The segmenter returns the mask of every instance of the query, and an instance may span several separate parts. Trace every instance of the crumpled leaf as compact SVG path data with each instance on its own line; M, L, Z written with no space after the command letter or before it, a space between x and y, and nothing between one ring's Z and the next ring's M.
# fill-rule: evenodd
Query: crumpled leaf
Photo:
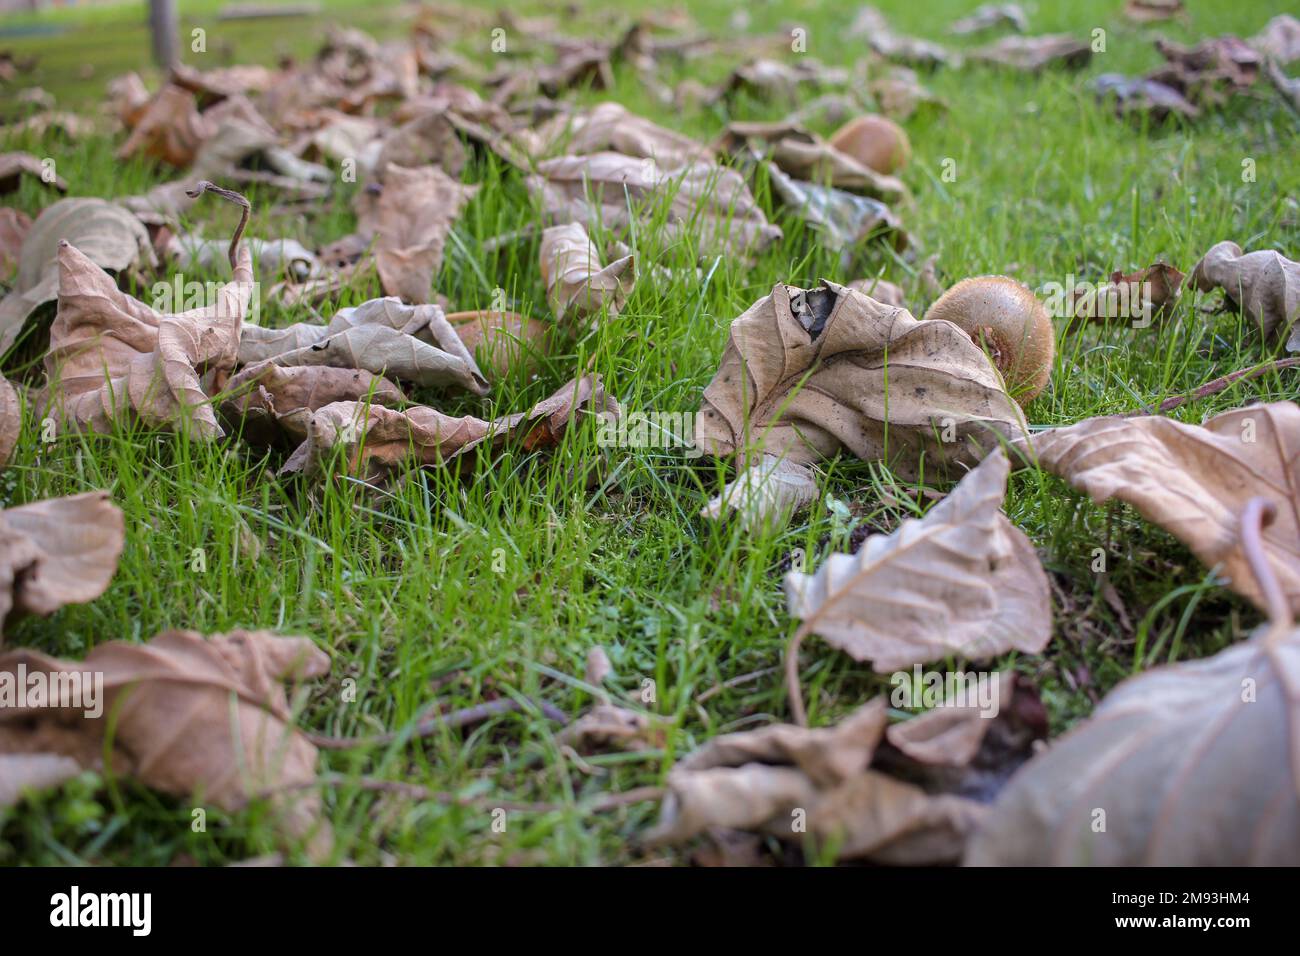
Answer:
M570 382L525 413L515 413L490 421L468 416L454 418L427 406L415 406L399 411L359 402L335 402L320 409L311 416L307 437L282 468L283 473L303 473L310 477L325 473L334 454L341 454L346 473L378 482L404 465L440 466L485 443L495 446L515 439L528 451L555 446L571 422L585 416L603 413L619 416L618 403L606 393L598 375L588 375Z
M130 135L117 152L118 158L128 158L137 154L149 156L169 165L180 168L189 167L203 143L213 136L214 122L199 112L195 96L192 92L174 84L167 84L155 95L139 115Z
M118 290L111 277L66 240L59 245L59 309L50 333L50 349L44 361L48 379L46 404L76 426L106 433L117 419L132 412L149 425L175 428L187 422L202 440L223 435L209 398L220 385L214 381L235 367L241 326L254 288L248 246L240 245L233 281L217 288L215 301L205 307L174 314L162 314Z
M412 169L390 165L385 171L383 186L371 218L364 217L359 226L363 233L375 235L374 251L377 268L385 292L412 303L425 303L430 298L433 279L442 263L445 241L454 221L479 188L456 182L435 165Z
M887 202L900 199L907 195L906 187L897 178L878 171L843 150L811 133L796 123L779 122L734 122L728 125L713 147L721 154L768 158L787 174L796 179L868 195Z
M901 287L894 283L881 279L869 278L854 280L847 284L846 288L863 294L885 305L900 308L906 308L905 296Z
M744 527L754 529L773 523L782 523L817 497L817 486L813 473L807 465L789 461L770 455L763 455L758 462L745 468L725 486L721 494L710 501L701 511L701 516L718 521L728 512L735 512Z
M629 156L654 159L661 170L672 170L697 162L711 162L711 151L704 145L682 134L658 125L645 118L632 113L619 102L602 102L578 114L559 114L537 131L538 153L543 154L562 148L568 155L586 155L610 151Z
M124 521L122 513L111 501L109 493L98 491L35 502L31 504L0 510L0 627L26 614L48 615L67 604L90 602L103 594L115 573L124 544Z
M964 767L974 760L988 732L994 725L994 715L987 715L977 702L968 701L937 706L916 717L888 726L885 736L888 742L909 758L923 764ZM997 706L1000 712L1010 703L1015 692L1016 676L1014 671L1006 670L998 674Z
M66 193L69 187L64 179L56 175L48 179L46 168L41 159L31 154L23 152L0 153L0 195L5 195L17 191L22 176L30 176L61 193Z
M9 462L20 436L22 421L22 405L17 392L13 386L0 373L0 468Z
M868 83L868 91L875 100L881 112L904 122L924 106L936 112L947 110L947 104L929 89L921 84L915 70L902 66L891 66L885 72Z
M518 367L530 375L538 366L538 357L546 355L548 336L553 326L516 313L487 310L448 313L447 319L465 346L474 355L481 368L487 369L490 376L497 378L505 376L511 368Z
M316 255L292 238L264 239L249 237L242 240L247 243L260 277L275 279L287 276L297 282L303 282L320 274L321 270ZM205 274L217 271L229 272L227 251L229 244L226 240L209 239L192 234L171 237L161 251L180 271Z
M598 703L555 736L558 743L571 747L579 753L584 754L616 750L636 752L663 746L666 731L661 720L650 714L634 711L608 703Z
M794 215L804 220L844 257L872 237L883 236L899 251L907 247L909 238L899 219L887 205L873 198L790 178L777 167L769 167L769 179L776 198L789 208Z
M22 211L9 207L2 207L0 211L0 283L8 283L18 266L21 248L33 221Z
M279 330L243 324L238 360L245 365L269 359L282 366L328 366L345 369L360 369L424 386L459 386L481 396L490 390L472 355L448 321L441 307L434 304L407 305L391 295L339 310L327 326L301 322Z
M1081 285L1075 289L1069 298L1067 306L1069 317L1102 322L1119 318L1129 321L1140 321L1143 314L1153 317L1168 311L1180 295L1185 275L1171 265L1159 262L1126 275L1118 270L1112 273L1108 282L1094 287Z
M803 621L803 627L860 662L872 661L878 674L954 656L976 661L1014 650L1039 653L1051 637L1052 624L1048 582L1030 540L1000 512L1010 465L1005 453L997 448L921 519L908 519L891 534L868 536L855 555L833 554L814 575L791 570L784 579L790 614Z
M1274 62L1285 65L1300 58L1300 20L1289 14L1280 14L1271 18L1260 32L1248 40L1249 45Z
M575 324L598 315L605 309L611 318L617 315L630 293L635 280L635 258L629 254L605 266L601 265L600 256L582 224L576 223L550 227L543 231L540 247L541 270L549 301L558 320L563 321L567 318Z
M1162 38L1156 40L1156 48L1167 61L1167 65L1148 74L1146 78L1173 88L1192 103L1202 105L1222 102L1231 94L1253 85L1257 78L1263 59L1259 53L1235 36L1209 38L1190 48Z
M267 360L243 369L228 381L221 407L223 415L231 422L242 423L242 437L255 444L273 444L286 437L295 446L305 439L312 413L328 404L343 401L368 401L387 406L404 404L406 397L398 387L383 377L361 369L324 366L282 366Z
M1101 99L1114 98L1116 112L1120 117L1145 114L1150 116L1153 121L1160 122L1174 114L1190 119L1196 119L1200 114L1200 109L1183 97L1179 91L1163 83L1144 77L1130 77L1115 73L1106 73L1094 77L1089 83Z
M738 172L711 164L695 163L664 172L652 158L641 159L607 151L585 156L564 156L539 163L536 174L526 180L530 192L540 199L545 214L553 223L579 222L593 229L603 228L614 231L626 228L651 205L670 195L663 233L668 240L690 237L702 252L758 253L782 236L780 228L769 224Z
M978 461L1000 438L1022 435L1027 428L1017 404L1008 396L984 352L950 322L916 320L906 310L889 307L862 294L823 280L821 287L804 291L781 283L733 322L719 369L705 391L695 433L698 446L717 455L768 453L795 462L814 462L846 449L864 461L888 458L901 475L916 476L923 454L931 465Z
M319 677L328 672L330 659L306 637L278 637L268 632L238 630L205 638L193 631L171 630L142 645L117 640L95 646L83 661L60 660L32 650L16 650L0 656L0 672L14 676L20 665L30 674L54 675L92 672L103 675L103 706L101 715L88 717L82 703L60 696L58 706L0 708L0 755L43 754L71 757L85 769L101 769L111 723L110 772L134 777L147 786L175 796L196 798L232 812L263 791L299 787L314 781L317 749L296 729L282 681ZM298 838L316 837L311 847L319 853L328 850L329 826L319 820L320 798L307 788L271 798L286 833Z
M1016 3L1005 4L985 4L977 8L969 15L954 21L950 24L948 32L954 35L968 35L1004 27L1008 27L1023 34L1028 28L1027 17L1023 9Z
M799 845L808 836L821 844L836 839L840 860L860 859L885 864L934 864L956 861L984 811L976 802L946 794L934 795L869 768L887 722L883 698L876 698L834 727L809 729L782 724L720 736L678 762L669 773L659 824L646 837L650 844L685 842L715 826L751 830ZM794 827L796 812L801 810L806 830Z
M886 59L926 68L942 66L959 67L963 61L961 55L937 43L896 33L889 25L883 14L876 8L869 6L861 6L846 32L849 37L863 37L874 52Z
M1069 69L1081 69L1087 65L1092 55L1092 48L1088 43L1067 34L1054 34L1035 36L1009 36L987 45L968 52L969 59L975 62L983 62L1029 72L1038 72L1046 68L1058 66Z
M1221 286L1226 296L1246 318L1256 325L1266 339L1287 337L1285 348L1289 351L1300 351L1300 327L1295 326L1300 313L1300 264L1272 250L1260 250L1246 254L1236 243L1225 241L1215 244L1192 269L1188 282L1204 293Z
M1275 626L1262 628L1253 638L1206 659L1158 667L1127 680L1110 692L1089 718L1023 767L1001 794L970 843L964 862L968 865L1209 866L1300 865L1300 630ZM1103 811L1105 828L1095 825Z
M1125 16L1132 21L1139 23L1147 23L1168 20L1183 13L1184 9L1182 0L1126 0L1123 10Z
M1262 494L1278 507L1277 518L1262 532L1263 543L1295 613L1300 613L1300 434L1300 408L1292 402L1253 405L1214 416L1198 427L1158 416L1127 418L1094 418L1036 435L1032 443L1041 467L1060 476L1098 503L1114 497L1133 506L1143 517L1177 536L1207 567L1221 566L1230 587L1260 607L1266 606L1250 571L1238 537L1239 516L1249 498Z
M813 58L801 54L795 62L766 58L758 58L736 68L709 98L714 102L728 100L743 92L757 98L795 103L801 99L808 88L845 86L849 79L848 72L840 68L830 68Z
M156 260L147 230L134 216L122 207L98 198L67 198L45 208L32 224L24 240L13 290L0 303L0 353L7 351L19 337L27 321L39 307L57 298L59 285L58 249L61 241L69 241L86 257L102 269L112 272L120 272L134 265L156 266Z

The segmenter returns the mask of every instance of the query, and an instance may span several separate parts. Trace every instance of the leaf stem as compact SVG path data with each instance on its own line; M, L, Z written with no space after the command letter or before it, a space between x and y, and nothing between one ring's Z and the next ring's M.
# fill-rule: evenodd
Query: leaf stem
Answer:
M1240 518L1240 534L1242 548L1252 573L1264 598L1267 615L1277 631L1290 630L1294 624L1289 602L1271 565L1263 545L1262 530L1270 524L1276 515L1277 509L1274 503L1262 497L1253 497L1247 503Z
M239 242L247 224L251 210L251 203L243 194L220 187L207 180L199 180L193 188L186 190L186 195L191 198L197 198L206 192L211 192L241 207L241 219L232 237L228 252L229 259L232 270L236 268L236 256Z

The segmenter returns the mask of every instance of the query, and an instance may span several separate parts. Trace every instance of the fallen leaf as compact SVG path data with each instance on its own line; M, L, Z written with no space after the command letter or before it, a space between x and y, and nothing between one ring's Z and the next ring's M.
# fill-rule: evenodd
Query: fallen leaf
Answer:
M810 837L819 844L835 841L839 859L908 865L950 863L960 858L966 840L982 816L983 808L973 801L945 794L934 795L869 768L886 723L884 698L874 699L835 727L810 729L781 724L717 737L677 763L669 773L659 824L646 836L650 844L681 843L718 826L769 835L797 845Z
M11 624L24 614L49 615L64 605L93 601L105 591L116 570L124 544L124 521L122 513L110 500L109 492L91 492L0 510L0 626Z
M193 162L201 145L213 136L215 130L214 123L199 112L195 95L190 91L178 86L170 84L161 89L150 101L139 116L129 136L117 152L118 158L123 159L138 155L145 155L177 168L187 167Z
M1246 407L1216 415L1199 427L1158 416L1127 418L1094 418L1036 435L1032 443L1041 467L1061 477L1099 503L1115 497L1133 506L1143 517L1176 535L1207 567L1220 567L1230 587L1262 608L1264 604L1239 543L1239 516L1248 498L1264 495L1278 507L1277 519L1263 532L1263 542L1294 610L1300 614L1300 428L1300 407L1287 401Z
M579 222L590 228L615 232L629 227L635 219L658 212L658 203L667 205L663 228L665 241L690 238L702 252L731 252L744 255L760 252L782 236L780 228L769 224L738 172L711 164L695 163L670 171L661 170L652 158L641 159L607 151L586 156L564 156L539 163L536 174L526 180L530 192L539 199L549 220L556 223Z
M782 523L817 497L817 485L811 469L806 465L781 459L771 455L763 455L759 461L745 468L725 486L721 494L710 501L701 511L702 516L717 521L730 512L735 512L744 528L757 529L773 523Z
M599 703L556 735L557 743L571 747L580 754L614 751L635 752L663 747L666 731L661 720L652 715L633 711L607 703Z
M1120 684L1098 706L1091 716L1022 768L999 797L969 845L966 865L1213 866L1300 865L1300 630L1262 627L1252 639L1206 659L1153 668Z
M526 374L532 374L538 367L537 359L547 353L547 342L552 326L516 313L488 310L449 313L447 319L465 346L476 358L481 368L487 369L490 375L496 378L504 377L513 368L519 368Z
M711 162L713 156L706 146L684 135L656 124L631 112L620 103L604 102L579 113L558 115L538 131L536 152L541 156L562 149L567 155L587 155L604 152L613 152L628 156L654 159L661 170L672 170L697 162Z
M1058 66L1069 69L1081 69L1087 65L1092 55L1092 49L1089 44L1066 34L1035 36L1009 36L990 44L968 52L969 59L975 62L983 62L1029 72L1038 72L1046 68Z
M22 211L9 207L2 207L0 211L0 282L7 283L18 266L23 242L33 221Z
M516 440L528 451L555 446L571 422L598 413L620 414L616 400L606 394L598 376L588 375L569 383L525 413L517 413L489 421L470 416L454 418L427 406L413 406L400 411L360 402L336 402L319 409L311 416L307 437L282 468L283 473L303 473L310 477L328 472L331 459L339 454L343 469L368 481L380 481L405 465L440 466L487 442L494 446Z
M1116 113L1121 117L1146 115L1156 122L1161 122L1173 114L1195 120L1200 114L1200 109L1188 101L1175 89L1162 83L1142 77L1130 77L1113 73L1097 75L1089 83L1101 99L1114 98Z
M596 645L589 650L586 660L584 672L584 681L594 687L600 687L613 673L613 668L608 655L603 647Z
M22 176L29 176L61 193L67 193L68 185L64 179L54 174L53 161L44 162L39 158L31 154L23 152L0 153L0 195L7 195L18 190Z
M846 288L867 296L885 305L898 308L906 308L905 297L902 288L896 284L882 279L860 279L849 282Z
M888 458L900 474L916 476L923 456L932 464L977 461L1002 438L1022 435L1026 428L1020 409L1006 393L984 352L961 330L945 321L918 321L905 310L891 307L825 280L819 288L804 290L781 283L732 323L728 344L712 381L706 389L696 428L697 445L717 455L766 453L798 462L815 462L845 449L866 462Z
M442 263L445 241L454 221L479 187L459 184L437 167L429 166L412 169L390 165L385 171L384 185L375 206L373 219L358 222L360 230L375 236L375 259L384 291L412 303L424 303L430 300L433 279Z
M540 247L541 271L548 298L557 319L578 327L585 319L593 319L604 311L612 318L620 311L635 282L635 260L633 256L625 256L605 266L601 265L599 254L582 224L574 222L567 225L549 227L543 231Z
M1067 313L1070 317L1102 322L1118 319L1146 322L1170 309L1181 293L1184 274L1168 263L1156 263L1151 266L1126 275L1119 271L1112 272L1108 283L1095 286L1081 285L1074 290L1067 305Z
M734 122L728 125L713 147L719 154L758 159L769 159L788 175L796 179L868 195L884 201L894 201L907 196L907 190L900 180L873 167L863 156L845 150L836 143L823 140L800 126L786 121L772 122ZM855 147L859 144L855 140L850 146Z
M1207 39L1191 48L1161 38L1156 41L1156 48L1167 61L1167 65L1146 75L1148 79L1171 87L1191 102L1200 105L1222 102L1231 94L1253 85L1258 76L1263 58L1243 41L1233 35Z
M906 120L915 114L924 106L939 112L947 109L946 103L920 82L916 72L906 67L892 66L886 72L868 83L868 91L875 100L880 111L901 121Z
M0 373L0 467L4 466L11 458L20 436L22 423L22 405L17 392L13 386Z
M909 238L899 219L885 203L870 197L793 179L776 167L769 167L769 180L776 198L798 218L803 220L834 249L840 251L842 262L853 251L872 238L883 237L899 252L907 247Z
M1300 351L1300 328L1295 326L1300 313L1300 263L1295 262L1272 250L1260 250L1247 254L1235 243L1226 241L1215 244L1192 269L1188 282L1202 292L1221 287L1229 300L1241 311L1242 315L1257 326L1266 339L1286 339L1286 351Z
M888 727L885 735L888 742L911 759L921 763L948 766L967 766L974 760L988 732L994 725L995 714L986 713L978 702L967 701L936 706L920 715ZM1000 712L1004 701L1009 705L1015 691L1015 671L1006 670L997 675L996 707Z
M859 662L872 661L878 674L954 656L981 661L1014 650L1030 653L1040 652L1051 637L1052 625L1049 586L1032 544L1000 511L1010 465L1000 448L958 483L954 490L920 519L908 519L890 535L870 535L854 555L833 554L814 575L791 570L785 579L789 612L802 621L800 633L815 633Z
M952 22L949 27L948 32L954 35L968 35L1004 27L1008 27L1023 34L1028 28L1028 21L1025 12L1017 3L986 4L979 7L969 15Z
M73 758L81 767L134 777L147 786L178 797L193 797L228 811L238 810L261 792L303 787L315 780L317 749L292 726L293 718L282 682L322 676L329 670L329 658L309 639L238 630L205 638L193 631L171 630L142 645L117 640L95 646L82 662L62 660L31 650L15 650L0 657L0 674L16 682L21 671L57 682L57 706L8 706L0 710L0 754L57 755ZM308 839L317 856L329 851L329 825L319 820L320 800L311 790L273 796L280 824L290 836ZM92 674L103 679L99 713L92 716L85 700L69 700L70 676Z
M60 242L66 241L77 247L85 257L104 270L117 273L139 264L153 266L156 262L147 230L137 219L121 206L96 198L69 198L57 202L43 210L28 230L19 259L18 273L13 289L0 304L0 353L8 351L19 337L32 314L41 306L57 299L59 284L58 250Z
M248 247L241 244L233 281L217 288L214 301L203 308L163 315L117 289L111 277L66 240L59 245L59 310L50 331L50 349L44 361L48 379L45 406L76 426L106 433L114 421L131 412L149 425L175 428L187 422L202 440L222 436L211 402L214 378L234 370L241 326L254 288Z
M1125 16L1132 21L1140 23L1147 23L1168 20L1180 15L1184 12L1183 0L1126 0L1123 10Z
M1271 18L1260 32L1246 42L1272 61L1285 65L1300 58L1300 20L1289 14L1280 14Z
M874 52L886 59L931 69L940 66L959 67L962 63L961 55L937 43L896 33L888 24L883 14L876 8L862 5L846 32L849 37L863 37Z

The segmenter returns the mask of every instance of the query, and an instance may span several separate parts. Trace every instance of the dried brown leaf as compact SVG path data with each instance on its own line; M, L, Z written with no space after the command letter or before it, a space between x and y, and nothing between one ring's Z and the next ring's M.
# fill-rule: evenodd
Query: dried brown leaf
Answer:
M1239 539L1239 516L1249 498L1262 495L1277 505L1278 517L1263 533L1263 542L1294 612L1300 613L1300 407L1290 402L1247 406L1210 418L1200 427L1157 416L1130 418L1094 418L1036 435L1033 444L1041 466L1090 496L1095 503L1116 498L1133 506L1146 518L1178 537L1208 567L1221 567L1230 587L1262 608L1265 602L1249 569Z
M594 321L605 310L610 317L617 316L635 282L635 258L629 254L603 267L598 252L582 224L577 222L548 228L543 231L540 247L541 270L549 301L558 320L577 326L587 319Z
M771 455L763 455L759 461L746 468L725 486L721 494L703 507L701 516L717 521L730 512L735 512L743 527L756 529L771 524L783 524L796 512L816 499L817 485L811 469L806 465L781 459Z
M800 632L817 634L858 661L872 661L877 672L884 673L953 656L974 660L987 659L1014 649L1035 654L1050 640L1052 627L1049 586L1031 542L1000 512L1010 465L1004 451L997 449L921 519L907 519L893 534L868 536L855 555L833 554L815 574L788 572L785 582L790 614L804 621Z
M15 387L0 374L0 467L6 465L11 457L21 434L22 418L22 405Z
M539 365L537 358L548 353L547 342L552 326L516 313L488 310L448 313L447 319L463 343L494 379L504 377L511 368L519 368L531 375Z
M1300 327L1295 326L1300 313L1300 264L1273 250L1260 250L1247 254L1235 243L1226 241L1215 244L1192 269L1189 282L1202 292L1221 287L1228 299L1238 307L1244 316L1258 327L1266 339L1285 338L1287 351L1300 351Z
M983 62L1028 72L1038 72L1046 68L1059 66L1068 69L1081 69L1087 65L1092 55L1092 47L1087 43L1067 34L1033 36L1009 36L968 53L969 59L975 62Z
M68 188L67 182L55 174L53 165L47 166L40 158L25 152L0 153L0 195L6 195L17 190L22 176L29 176L61 193L66 193Z

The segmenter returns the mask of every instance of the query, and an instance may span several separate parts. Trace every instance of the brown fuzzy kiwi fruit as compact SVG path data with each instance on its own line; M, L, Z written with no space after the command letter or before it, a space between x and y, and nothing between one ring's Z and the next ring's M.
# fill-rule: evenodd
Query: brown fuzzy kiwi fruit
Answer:
M941 319L954 323L986 350L1002 374L1008 389L1020 404L1024 405L1039 395L1047 385L1053 365L1055 333L1047 310L1031 290L1015 280L1005 276L984 276L964 279L946 291L926 312L925 319Z
M868 114L850 120L832 135L829 141L832 146L881 174L891 174L906 164L910 158L911 150L907 135L902 128L890 120L881 116Z

